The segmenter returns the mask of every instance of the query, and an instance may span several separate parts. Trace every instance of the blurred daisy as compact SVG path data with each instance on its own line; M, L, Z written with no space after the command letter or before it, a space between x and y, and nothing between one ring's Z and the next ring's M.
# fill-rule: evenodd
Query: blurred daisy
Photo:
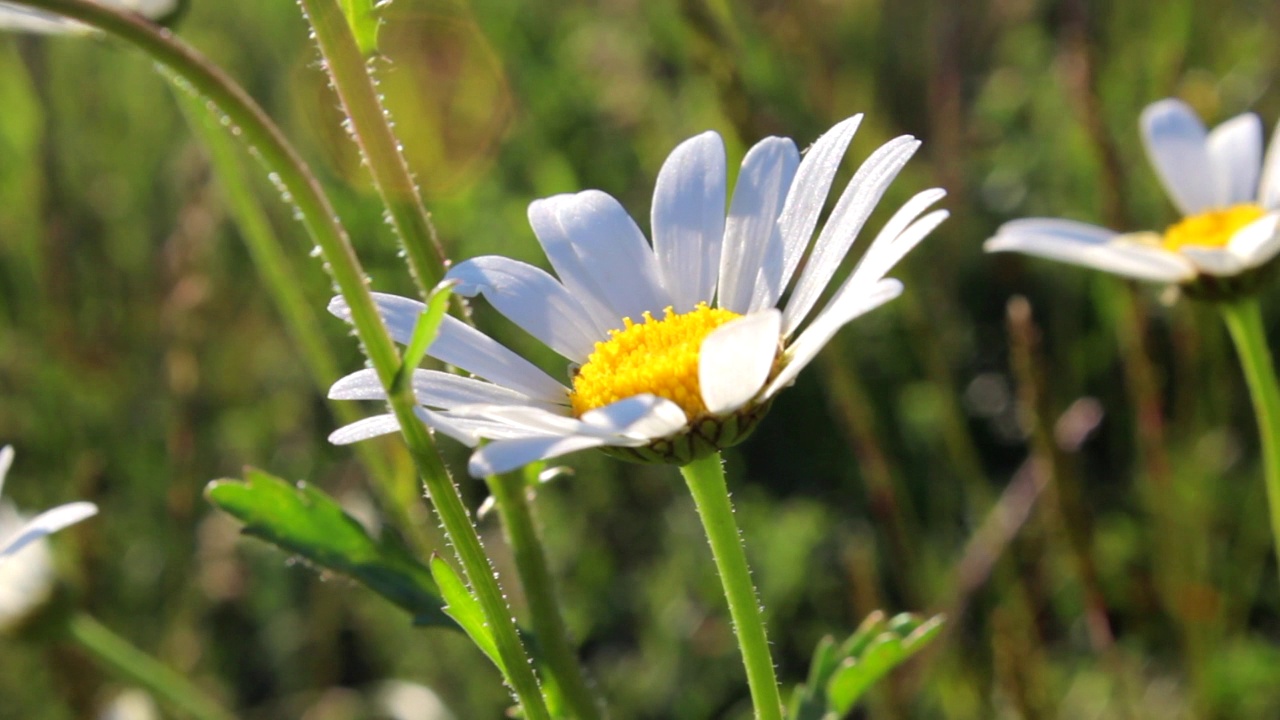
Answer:
M0 30L43 33L67 33L86 32L90 30L86 25L58 15L20 5L0 2ZM95 0L101 5L134 12L152 20L161 20L173 14L178 10L181 0Z
M476 379L419 369L413 379L421 416L427 424L472 446L490 440L472 455L469 470L476 477L504 472L532 462L595 446L627 459L683 464L745 439L771 403L844 324L901 294L902 285L884 275L947 216L946 211L925 212L945 194L931 189L912 197L887 221L854 270L819 311L813 312L881 196L919 146L915 138L900 136L877 149L856 172L814 242L810 243L834 178L862 116L854 116L825 133L802 158L791 139L767 138L747 152L726 212L726 155L720 136L708 131L681 144L667 159L658 176L652 208L653 246L618 201L603 192L590 191L538 200L529 207L530 222L557 276L500 255L480 257L456 265L447 275L462 296L484 295L497 311L569 361L569 385L563 384L489 337L448 316L427 354L475 375ZM424 306L415 300L378 294L379 308L397 342L407 343ZM364 370L338 381L329 396L341 399L385 398L374 371ZM347 443L399 430L394 416L382 415L346 426L330 436L333 443ZM336 297L329 310L349 321L347 303Z
M1146 107L1139 122L1147 154L1172 201L1186 217L1161 233L1147 231L1123 234L1071 220L1032 218L1005 223L985 245L987 251L1016 251L1099 269L1143 280L1180 284L1191 293L1217 297L1250 287L1280 249L1277 223L1280 219L1280 154L1275 137L1267 156L1263 157L1263 126L1252 112L1234 117L1208 132L1192 110L1178 99L1165 99Z
M88 502L74 502L50 509L27 521L10 503L0 500L0 631L17 624L51 595L54 583L52 558L44 537L87 518L97 513L97 506ZM0 450L0 492L14 456L13 448L6 446Z

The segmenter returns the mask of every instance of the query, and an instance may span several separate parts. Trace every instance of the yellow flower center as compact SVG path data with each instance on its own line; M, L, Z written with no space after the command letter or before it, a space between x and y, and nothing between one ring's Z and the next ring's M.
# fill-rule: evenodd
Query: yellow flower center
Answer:
M595 343L594 350L576 374L570 398L574 417L578 417L588 411L638 394L652 394L671 400L680 406L691 421L706 415L707 411L702 399L698 373L700 349L704 339L718 327L740 316L736 313L700 303L694 310L678 315L668 306L662 319L655 319L647 311L639 324L625 317L623 329L610 331L610 340Z
M1241 204L1220 210L1212 210L1188 217L1170 227L1165 231L1161 244L1165 249L1176 252L1187 246L1193 246L1213 248L1225 248L1235 233L1242 228L1262 217L1266 212L1256 204Z

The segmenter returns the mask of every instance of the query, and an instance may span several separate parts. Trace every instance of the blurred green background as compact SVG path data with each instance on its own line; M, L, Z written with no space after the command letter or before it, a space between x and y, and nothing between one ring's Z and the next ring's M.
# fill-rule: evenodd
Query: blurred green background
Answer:
M1175 218L1137 142L1136 117L1145 104L1172 94L1186 99L1212 124L1245 110L1280 119L1279 5L1261 0L1132 2L615 0L603 3L394 0L374 67L449 256L502 253L546 266L524 216L531 199L593 186L616 195L645 228L654 178L667 151L708 127L725 136L732 165L757 138L778 133L805 146L841 117L867 112L842 177L881 142L905 132L926 140L873 219L872 229L914 191L942 185L953 217L897 270L906 296L844 330L747 442L727 454L730 477L784 682L801 681L813 646L824 633L848 634L871 609L951 612L948 634L878 690L860 713L879 718L1260 718L1280 716L1280 585L1267 531L1256 432L1235 358L1212 310L1084 270L1016 257L983 257L980 244L1003 220L1032 214L1071 217L1123 229L1162 228ZM500 718L508 699L496 673L459 633L408 629L408 616L344 578L323 577L252 538L202 500L203 485L252 465L317 484L376 522L381 500L351 449L325 443L337 422L305 367L229 213L226 196L163 78L143 55L111 40L0 36L0 440L19 451L6 494L28 511L79 498L98 502L103 514L56 541L80 606L251 718L381 718L371 700L386 679L416 680L434 689L458 718ZM567 615L588 669L622 718L747 717L746 685L702 531L674 468L627 465L590 452L565 459L576 473L543 487L536 506ZM195 2L177 32L231 72L285 128L329 188L379 291L413 292L294 2ZM89 718L123 686L67 644L0 639L0 719ZM332 293L302 231L258 167L250 165L255 193L291 258L293 280L317 310ZM560 376L555 358L478 305L477 322ZM480 523L519 616L522 599L494 517ZM363 365L343 323L321 318L339 368ZM409 495L414 483L397 442L377 444ZM1026 512L1025 525L979 531L996 505ZM1025 295L1032 314L1008 329L1006 303ZM436 533L421 505L407 533ZM460 474L466 453L446 439L441 447ZM463 494L478 507L484 485L462 478Z

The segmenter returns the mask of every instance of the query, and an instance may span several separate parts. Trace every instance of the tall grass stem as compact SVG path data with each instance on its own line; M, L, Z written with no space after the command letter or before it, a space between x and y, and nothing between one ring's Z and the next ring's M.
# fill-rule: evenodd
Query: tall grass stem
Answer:
M92 656L99 663L152 693L164 703L171 706L182 714L198 720L235 720L235 716L209 697L182 674L139 649L87 614L79 613L68 618L66 628L69 637Z

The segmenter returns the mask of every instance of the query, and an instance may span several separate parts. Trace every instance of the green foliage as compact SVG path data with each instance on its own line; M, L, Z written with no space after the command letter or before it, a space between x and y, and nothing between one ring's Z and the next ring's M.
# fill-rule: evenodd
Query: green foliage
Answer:
M343 574L357 580L410 613L416 625L452 625L444 610L441 594L432 578L435 573L414 558L392 532L385 531L375 540L359 522L343 511L340 505L321 490L305 483L294 486L261 470L249 469L243 482L227 480L212 481L204 493L210 502L245 523L244 532L276 545L287 552L294 553L321 568Z
M426 309L422 312L415 326L410 342L404 350L401 367L394 382L400 384L412 381L412 373L422 362L430 345L435 339L447 310L451 294L451 283L442 283L431 292Z
M467 634L481 651L502 671L503 666L494 638L486 623L484 614L479 602L470 592L461 578L451 565L439 556L432 556L430 563L430 572L446 604L443 609Z
M876 682L924 648L939 635L943 626L942 615L927 619L906 612L888 619L880 610L867 617L851 636L838 645L831 636L823 636L815 649L807 681L795 689L788 706L788 720L837 720L846 716Z
M340 5L355 38L361 53L368 57L378 52L378 43L379 33L382 22L375 0L339 0Z

